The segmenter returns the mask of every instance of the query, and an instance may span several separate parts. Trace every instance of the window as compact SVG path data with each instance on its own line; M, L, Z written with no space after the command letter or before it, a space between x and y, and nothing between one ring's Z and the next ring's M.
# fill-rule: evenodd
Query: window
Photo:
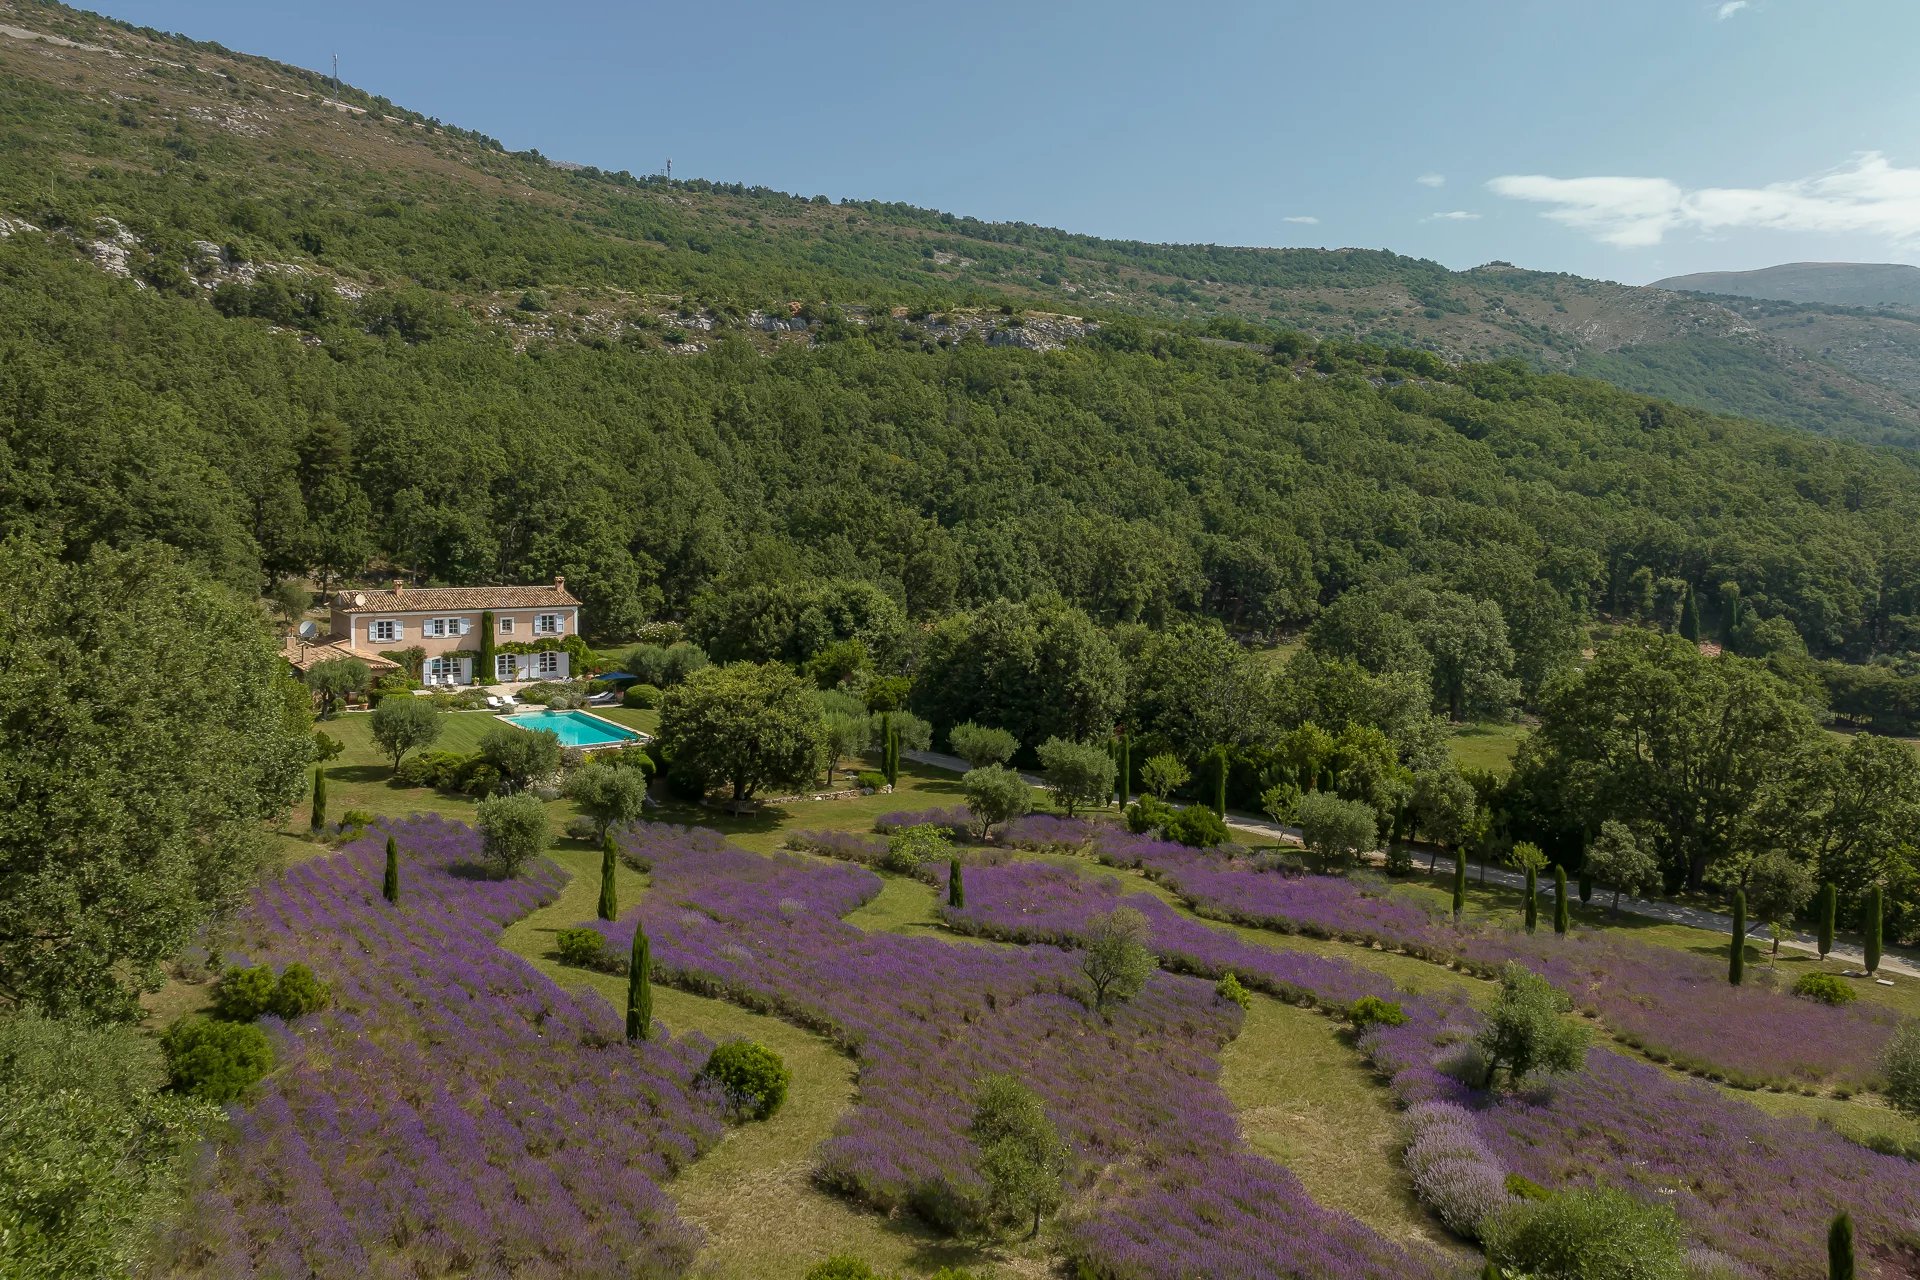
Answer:
M428 637L453 637L467 634L470 626L468 619L459 617L432 618L425 623L424 632Z
M395 620L376 620L371 625L371 637L374 642L390 642L399 640L402 636L401 623Z
M460 660L453 657L435 657L428 660L425 671L428 683L450 683L457 682L460 676Z
M551 675L558 674L560 669L560 654L553 651L548 651L536 654L537 664L537 672L542 675Z
M542 614L536 616L534 622L534 630L535 634L552 635L561 634L561 616L557 614Z
M510 654L495 654L495 676L496 680L512 680L515 675L515 657Z
M510 635L514 633L515 627L515 620L510 617L502 617L497 620L497 633L501 635Z

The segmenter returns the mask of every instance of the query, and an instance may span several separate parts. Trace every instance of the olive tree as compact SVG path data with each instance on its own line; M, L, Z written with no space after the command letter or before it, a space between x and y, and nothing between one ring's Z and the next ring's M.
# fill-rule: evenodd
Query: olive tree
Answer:
M305 682L310 691L321 700L322 716L329 718L336 714L342 702L351 694L365 692L372 682L369 666L359 658L341 657L323 660L312 665L305 674Z
M1772 938L1772 955L1777 957L1781 934L1792 925L1794 918L1811 901L1816 887L1812 871L1802 862L1777 849L1756 859L1747 867L1745 889L1749 906L1756 917L1769 925Z
M953 752L964 759L974 768L1007 764L1017 752L1019 743L1011 733L1004 729L967 722L955 726L949 731L948 738Z
M1017 772L999 765L988 765L971 770L962 777L962 786L970 812L980 823L981 839L987 839L993 826L1030 812L1033 806L1033 790Z
M573 771L567 780L564 795L576 803L596 826L596 841L603 841L613 828L638 822L643 815L647 797L647 775L644 769L594 763Z
M1116 765L1110 754L1102 746L1056 738L1049 739L1039 747L1038 754L1045 784L1068 815L1072 817L1078 807L1103 805L1113 790Z
M1159 753L1146 760L1141 768L1140 774L1143 787L1157 798L1164 801L1175 791L1190 779L1190 771L1178 758L1169 753Z
M1093 920L1087 930L1080 968L1091 986L1093 1008L1103 1014L1109 1002L1128 1000L1139 993L1156 967L1156 960L1147 945L1150 936L1148 922L1140 912L1130 907L1119 907Z
M391 760L396 771L408 751L426 748L439 738L444 722L444 713L428 699L409 696L390 696L382 699L371 715L371 733L374 741Z
M1330 792L1311 791L1300 797L1294 809L1306 848L1325 867L1343 865L1373 847L1377 839L1377 818L1374 808L1362 802L1346 800Z
M548 847L550 836L545 806L535 795L522 794L495 796L479 802L475 823L483 835L483 851L486 862L500 876L511 879Z
M1543 978L1511 961L1503 969L1498 994L1475 1041L1486 1062L1483 1087L1491 1087L1503 1069L1510 1084L1518 1084L1531 1074L1559 1074L1577 1070L1584 1061L1589 1032L1568 1018L1572 1002Z
M1002 1226L1031 1223L1030 1234L1037 1235L1043 1218L1061 1206L1068 1151L1037 1094L1012 1074L993 1074L980 1081L967 1134L975 1147L975 1166L987 1187L986 1226Z

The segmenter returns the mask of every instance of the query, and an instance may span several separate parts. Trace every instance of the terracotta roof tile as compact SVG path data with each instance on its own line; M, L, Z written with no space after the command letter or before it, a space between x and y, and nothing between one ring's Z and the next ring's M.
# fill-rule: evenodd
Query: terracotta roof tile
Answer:
M429 588L406 588L402 590L344 591L336 594L334 606L349 614L411 612L453 612L489 609L520 609L550 607L577 607L581 603L565 589L564 583L524 586L485 586Z

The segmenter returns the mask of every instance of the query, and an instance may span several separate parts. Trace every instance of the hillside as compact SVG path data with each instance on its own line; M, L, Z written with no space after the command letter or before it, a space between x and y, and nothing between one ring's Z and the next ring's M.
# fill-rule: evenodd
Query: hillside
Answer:
M795 308L894 306L918 316L1007 307L1076 316L1132 314L1232 338L1266 340L1279 328L1431 350L1452 361L1517 357L1537 369L1587 374L1686 404L1869 441L1920 443L1920 386L1890 367L1864 369L1790 324L1761 326L1721 302L1491 264L1465 273L1379 250L1264 250L1106 240L1022 224L998 224L881 201L833 202L752 187L610 173L503 150L492 140L431 120L313 73L26 0L0 2L0 143L0 235L51 237L109 269L177 287L249 281L261 273L324 283L349 301L370 290L419 287L521 340L546 336L624 338L697 351L716 328L764 336L788 331ZM1052 337L1001 333L999 341L1050 346Z
M1685 292L1833 306L1874 308L1891 306L1920 308L1920 267L1903 264L1871 264L1836 262L1800 262L1747 271L1711 272L1671 277L1655 282L1653 287Z

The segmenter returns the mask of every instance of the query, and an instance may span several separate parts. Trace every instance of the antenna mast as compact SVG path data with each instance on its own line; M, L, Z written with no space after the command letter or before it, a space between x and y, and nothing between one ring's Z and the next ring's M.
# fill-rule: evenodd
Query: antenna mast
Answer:
M332 55L333 77L333 84L336 100L339 96L340 92L340 86L338 66L338 56L337 52Z
M672 178L672 162L669 156L666 161L665 177L670 182Z

